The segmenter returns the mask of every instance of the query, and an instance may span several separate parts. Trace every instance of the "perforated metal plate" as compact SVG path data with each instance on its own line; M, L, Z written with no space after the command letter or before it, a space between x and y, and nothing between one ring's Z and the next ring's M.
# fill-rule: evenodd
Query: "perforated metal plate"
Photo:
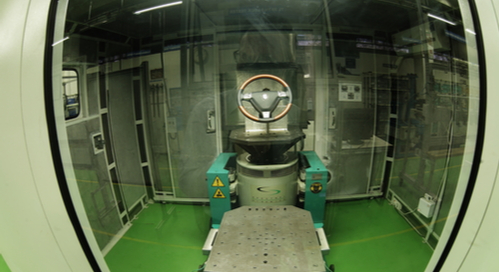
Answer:
M225 213L210 254L205 266L205 272L248 271L264 271L301 272L326 271L318 239L311 215L308 211L292 206L254 207L245 206Z

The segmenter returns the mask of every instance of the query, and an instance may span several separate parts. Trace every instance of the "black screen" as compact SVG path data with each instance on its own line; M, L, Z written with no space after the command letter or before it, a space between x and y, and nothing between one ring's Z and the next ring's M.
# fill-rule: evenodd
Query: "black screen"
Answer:
M343 113L342 121L343 131L342 140L344 140L351 144L362 144L362 140L370 139L373 135L374 119L374 109L364 108L344 108Z

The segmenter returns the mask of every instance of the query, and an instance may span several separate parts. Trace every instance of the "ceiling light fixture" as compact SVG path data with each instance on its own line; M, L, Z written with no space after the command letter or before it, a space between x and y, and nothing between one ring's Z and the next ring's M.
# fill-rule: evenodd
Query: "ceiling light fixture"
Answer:
M62 39L53 43L52 46L54 46L63 42L69 39L69 36L68 36L66 37L65 37Z
M176 5L182 4L182 1L176 1L178 2L173 2L165 4L152 7L136 11L134 14L139 14L147 12L154 10L159 9Z
M427 15L432 18L442 21L451 25L456 25L456 23L450 21L436 15L429 13Z
M467 29L465 29L466 31L474 35L476 35L476 34L473 30Z

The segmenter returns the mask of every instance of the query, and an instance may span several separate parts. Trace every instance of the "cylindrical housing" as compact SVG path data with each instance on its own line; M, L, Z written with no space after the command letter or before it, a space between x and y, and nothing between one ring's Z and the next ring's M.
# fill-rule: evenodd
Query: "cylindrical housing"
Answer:
M239 201L241 206L259 206L282 205L293 205L296 203L297 189L297 169L298 161L296 158L283 164L265 165L257 165L250 163L247 159L248 154L245 153L238 156L237 163Z

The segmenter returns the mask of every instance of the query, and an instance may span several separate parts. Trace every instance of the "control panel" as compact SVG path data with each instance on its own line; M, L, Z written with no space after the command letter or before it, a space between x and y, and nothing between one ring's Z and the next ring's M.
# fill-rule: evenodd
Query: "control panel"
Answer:
M356 102L361 102L362 100L362 84L360 83L339 83L339 101Z

